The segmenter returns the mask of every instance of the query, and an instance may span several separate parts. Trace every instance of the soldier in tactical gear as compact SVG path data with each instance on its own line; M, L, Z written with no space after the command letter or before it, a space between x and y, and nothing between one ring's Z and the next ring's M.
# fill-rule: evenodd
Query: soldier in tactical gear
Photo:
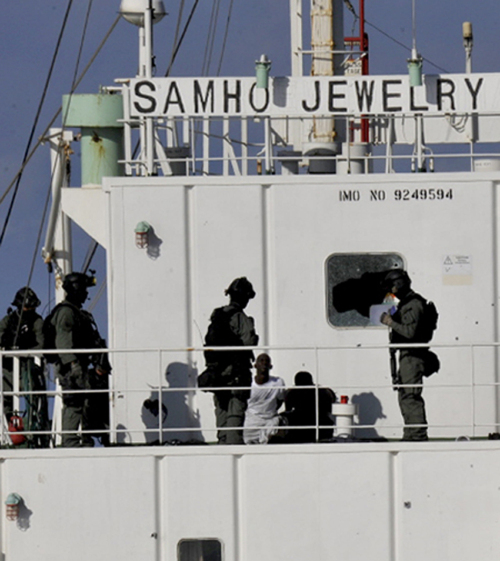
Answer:
M80 392L82 390L107 389L107 377L111 370L107 353L86 354L88 353L59 353L56 364L57 376L63 390L62 430L67 432L62 437L62 447L94 446L94 442L90 433L81 434L77 432L80 426L82 431L97 430L104 430L109 427L108 412L108 397L106 393L93 394ZM67 294L65 300L55 307L49 320L55 330L55 349L79 349L106 348L105 342L100 336L92 314L81 309L88 295L88 287L95 285L95 277L73 271L64 278L63 288ZM105 445L108 439L103 439ZM77 389L77 393L70 392Z
M43 319L35 310L41 303L35 292L30 287L23 287L17 291L12 304L16 309L9 308L7 314L0 322L0 346L5 350L15 350L42 349L44 345L43 334ZM47 395L38 395L29 393L25 396L27 420L25 429L28 431L48 429ZM22 357L20 361L20 386L22 391L30 392L45 391L46 387L43 371L35 362L32 357ZM13 360L10 356L3 359L3 390L13 392ZM13 413L13 395L4 397L4 413L8 421ZM46 443L36 441L41 445L46 445ZM46 441L47 435L40 439Z
M246 409L250 391L238 387L251 387L251 363L253 359L253 351L205 351L206 367L205 374L211 378L211 386L216 387L226 386L233 389L214 391L214 400L219 444L243 444L243 430L224 430L233 427L243 427ZM224 292L230 299L229 305L214 310L211 316L211 320L205 340L205 346L255 346L258 342L258 336L255 331L253 318L246 315L244 311L250 299L255 298L255 292L251 284L244 276L234 280Z
M429 352L427 348L400 348L399 353L399 369L396 369L395 349L391 349L391 367L393 379L398 393L398 401L405 425L403 435L403 440L414 441L428 441L425 405L422 395L422 388L423 376L429 375L426 362ZM390 343L426 343L430 341L435 324L429 329L428 321L426 317L426 300L411 289L411 280L406 271L400 269L391 271L386 275L383 286L400 300L395 312L392 316L388 313L382 314L380 321L391 329L390 338ZM418 387L403 387L398 385L414 385Z

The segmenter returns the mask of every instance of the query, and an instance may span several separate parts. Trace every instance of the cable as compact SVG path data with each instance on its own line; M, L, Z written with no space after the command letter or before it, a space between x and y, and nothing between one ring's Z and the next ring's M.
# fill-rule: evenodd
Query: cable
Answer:
M90 303L87 307L88 312L92 312L95 307L104 293L105 290L107 285L107 281L105 277L99 287L98 291Z
M185 4L185 0L182 0L178 15L175 33L174 36L172 52L170 61L168 66L170 67L172 65L174 53L174 49L177 44L178 44L178 40L180 28L180 26L182 19L183 12Z
M82 54L88 25L91 11L93 3L93 0L89 0L89 3L83 28L82 32L82 36L80 41L80 45L75 66L75 71L73 77L72 85L71 89L71 93L73 93L77 77Z
M1 205L19 177L21 176L26 166L40 145L45 142L47 134L61 112L61 107L55 113L49 123L40 136L38 140L27 157L23 162L22 166L4 192L0 198L0 205ZM69 94L74 93L98 55L119 21L120 21L122 15L118 15L116 19L108 31L98 47L77 80L72 91Z
M55 64L69 15L74 0L69 0L66 10L62 25L56 45L52 60L38 107L34 122L28 140L23 159L23 163L24 163L29 153L30 148L35 132L48 89L49 84ZM14 191L5 219L1 234L0 235L0 246L2 245L13 208L19 189L22 173L18 175Z
M31 284L36 258L39 252L40 243L50 198L51 191L50 184L53 182L51 181L48 189L36 242L27 283L28 288ZM77 74L84 42L91 9L92 8L93 0L89 0L89 4L82 34L79 51L75 67L75 71L72 83L72 91L74 91L74 85L77 79ZM24 305L27 297L27 290L24 296L24 300L20 309L19 319L14 340L14 346L16 346L17 341L22 323L22 318L24 309ZM58 43L58 48L62 37L61 33ZM64 27L67 21L67 16L65 19ZM65 14L68 15L69 11Z
M228 12L228 16L227 17L225 30L219 63L217 71L217 76L220 76L220 73L223 59L225 52L226 44L228 36L228 32L232 13L232 11L234 0L231 0Z
M220 5L220 0L215 0L217 1L213 4L211 17L209 25L209 30L207 38L207 45L205 51L205 57L202 70L202 75L208 75L212 58L213 49L216 35L218 17Z
M365 24L367 24L386 37L405 49L411 52L412 48L399 41L395 38L372 23L365 19ZM353 14L356 22L359 17L354 8L350 0L344 0L344 3L348 9ZM423 57L422 59L442 72L449 73L449 71L441 67L433 62L427 58ZM414 12L412 20L414 27L415 16L414 18ZM415 35L415 29L413 26L413 35ZM412 5L414 11L414 2Z
M172 66L174 63L177 55L179 51L181 45L184 39L196 9L199 3L199 0L195 0L195 2L188 17L187 21L178 43L176 46L172 56L171 61L165 73L165 77L169 76Z
M95 241L92 241L89 246L84 262L81 268L81 271L85 274L90 266L99 244Z
M407 50L411 52L411 48L396 39L372 23L365 19L365 23L397 44ZM429 59L425 57L421 58L432 66L444 73L449 73L449 71L445 69L433 62Z

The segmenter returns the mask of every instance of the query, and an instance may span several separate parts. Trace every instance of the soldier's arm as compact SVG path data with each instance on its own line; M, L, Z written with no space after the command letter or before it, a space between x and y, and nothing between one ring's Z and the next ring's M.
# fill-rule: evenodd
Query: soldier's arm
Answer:
M414 300L408 304L402 312L401 323L397 322L392 319L389 325L392 329L400 335L410 340L415 337L419 322L423 315L423 304L418 300Z

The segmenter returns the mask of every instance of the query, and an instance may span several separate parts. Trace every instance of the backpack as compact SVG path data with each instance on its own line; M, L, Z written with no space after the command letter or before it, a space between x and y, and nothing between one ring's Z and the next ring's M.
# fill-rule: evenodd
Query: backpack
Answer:
M433 336L433 334L437 327L439 314L435 305L432 301L428 301L420 295L416 295L419 300L423 303L424 309L424 313L421 328L421 338L427 342L431 340Z
M213 311L205 338L205 347L230 346L240 346L244 344L232 330L230 326L231 319L238 310L230 306L224 306ZM198 376L198 386L201 388L208 388L229 385L228 380L223 380L220 375L227 366L233 362L234 358L233 353L225 351L207 350L204 353L207 368ZM203 391L211 391L209 388ZM231 382L234 384L236 379Z
M431 340L437 327L439 314L435 305L432 301L428 301L420 295L416 294L417 298L421 301L424 307L424 313L421 327L420 328L420 335L423 340L427 342ZM433 352L428 349L426 349L423 356L425 364L424 376L428 377L440 370L440 362L438 356Z

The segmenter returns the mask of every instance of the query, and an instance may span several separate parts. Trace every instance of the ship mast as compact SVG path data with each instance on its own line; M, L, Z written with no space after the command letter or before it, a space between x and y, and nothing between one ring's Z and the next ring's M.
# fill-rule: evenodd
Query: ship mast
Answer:
M342 54L334 54L338 51L343 51L344 45L343 20L343 0L311 0L311 76L331 76L343 73L341 64L342 60ZM333 118L319 118L314 120L313 138L317 141L323 143L332 143L332 150L337 153L338 147L334 144L339 135L335 127L335 122Z

